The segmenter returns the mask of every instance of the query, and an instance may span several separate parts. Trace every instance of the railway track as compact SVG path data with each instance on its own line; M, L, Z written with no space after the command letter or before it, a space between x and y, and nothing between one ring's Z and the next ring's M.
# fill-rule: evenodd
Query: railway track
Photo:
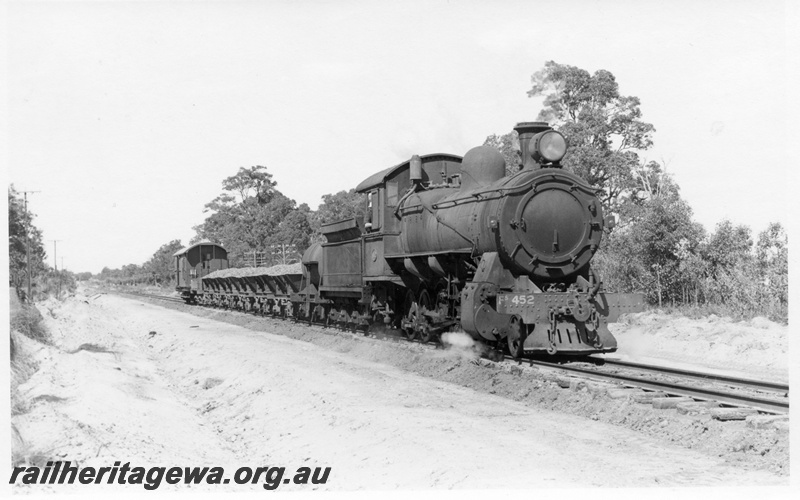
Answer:
M624 387L638 388L648 391L660 391L672 397L688 397L698 401L715 401L725 406L754 408L760 412L774 414L787 414L789 410L788 385L773 382L724 376L713 374L653 365L624 362L616 360L606 360L607 367L586 362L576 362L568 365L547 361L526 359L521 362L562 371L568 374L606 382L611 381L621 383ZM510 356L505 358L514 361Z
M515 359L510 356L504 356L504 362L513 363L522 363L563 372L569 375L597 381L620 383L623 387L638 388L648 391L658 391L672 397L688 397L698 401L715 401L724 406L754 408L760 412L772 414L787 414L789 410L789 385L781 383L734 377L662 366L623 361L618 359L589 356L572 361L568 364L537 359ZM151 298L170 302L185 303L182 299L160 295L137 292L120 292L130 295ZM315 325L324 330L328 329L321 325Z
M647 371L653 371L664 374L673 374L685 378L701 380L722 384L728 384L735 387L752 389L765 392L773 392L788 395L789 389L788 384L759 380L721 375L676 368L644 364L620 360L612 358L601 358L594 356L589 357L601 360L602 364L626 368L630 368Z
M170 302L175 302L184 304L185 302L180 298L148 293L127 291L117 291L117 293L136 296L144 297L153 298Z

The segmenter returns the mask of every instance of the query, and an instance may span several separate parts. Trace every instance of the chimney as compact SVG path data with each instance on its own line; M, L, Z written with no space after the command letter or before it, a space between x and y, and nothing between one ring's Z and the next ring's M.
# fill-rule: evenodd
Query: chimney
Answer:
M535 135L541 132L552 129L547 122L520 122L513 129L518 133L523 165L523 170L530 169L538 169L539 165L532 157L529 151L529 143L531 138Z

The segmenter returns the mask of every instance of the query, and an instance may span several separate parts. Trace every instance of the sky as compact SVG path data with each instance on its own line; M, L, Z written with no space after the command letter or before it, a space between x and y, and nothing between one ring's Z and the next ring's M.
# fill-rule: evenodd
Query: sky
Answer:
M455 1L343 1L181 2L163 1L8 2L5 7L5 146L6 178L19 190L40 191L29 196L29 205L44 236L52 266L53 240L57 240L58 265L77 272L146 262L161 245L178 238L186 245L206 216L203 206L221 193L221 181L243 167L266 165L285 195L316 210L324 194L351 189L371 174L419 154L445 152L461 155L491 134L508 133L517 122L535 120L542 102L527 97L532 74L550 60L595 72L602 68L615 74L622 94L640 97L644 121L655 124L654 145L643 157L664 163L694 211L694 218L709 230L725 218L751 227L755 236L771 222L789 223L787 205L788 74L787 4L777 1Z

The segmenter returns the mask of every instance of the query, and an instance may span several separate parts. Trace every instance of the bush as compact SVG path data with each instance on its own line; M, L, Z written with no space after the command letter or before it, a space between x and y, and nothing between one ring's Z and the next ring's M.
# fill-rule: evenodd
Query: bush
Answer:
M768 229L759 234L758 243L754 246L749 228L724 221L718 225L714 233L704 237L699 230L685 238L675 240L665 249L650 243L663 243L668 240L660 233L649 234L646 228L662 226L661 222L642 227L642 220L636 219L625 227L617 229L605 238L592 264L607 290L621 292L644 292L648 304L676 308L693 316L712 313L740 320L763 316L780 323L788 324L788 241L781 224L771 224Z
M74 293L77 287L77 282L74 274L68 271L54 271L50 269L47 274L40 275L36 280L37 300L41 300L49 297L53 297L59 300L63 300L68 294Z
M16 331L27 337L44 344L52 345L52 339L50 334L42 323L43 318L40 312L33 305L25 305L12 315L10 325L12 330ZM12 341L12 358L17 348Z

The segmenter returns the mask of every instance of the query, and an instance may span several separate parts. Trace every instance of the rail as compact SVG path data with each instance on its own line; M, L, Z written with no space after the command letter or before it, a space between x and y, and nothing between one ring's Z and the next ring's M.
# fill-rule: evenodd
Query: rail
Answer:
M596 367L588 368L572 365L565 365L546 361L525 359L520 361L534 365L578 374L590 379L619 381L625 385L655 391L663 391L669 395L689 397L701 401L715 401L726 405L750 407L762 412L778 414L789 413L788 387L777 383L763 382L764 387L786 387L784 398L769 398L751 394L736 393L718 388L705 387L677 382L671 382L605 371ZM739 379L692 371L632 363L622 362L627 364L626 368L670 376L681 376L692 379L702 378L710 383L723 383L742 389L753 390L752 384L760 382L747 379ZM509 355L505 359L514 360ZM773 393L776 389L770 389Z
M182 299L175 297L140 292L126 291L117 290L114 292L122 294L152 298L173 302L184 303L186 302Z
M603 358L595 356L589 356L589 358L599 360L605 365L619 366L620 367L676 375L686 378L691 378L719 383L727 383L737 387L747 387L758 390L788 394L790 385L782 383L735 377L717 374L706 373L683 369L661 366L644 364L614 359Z

